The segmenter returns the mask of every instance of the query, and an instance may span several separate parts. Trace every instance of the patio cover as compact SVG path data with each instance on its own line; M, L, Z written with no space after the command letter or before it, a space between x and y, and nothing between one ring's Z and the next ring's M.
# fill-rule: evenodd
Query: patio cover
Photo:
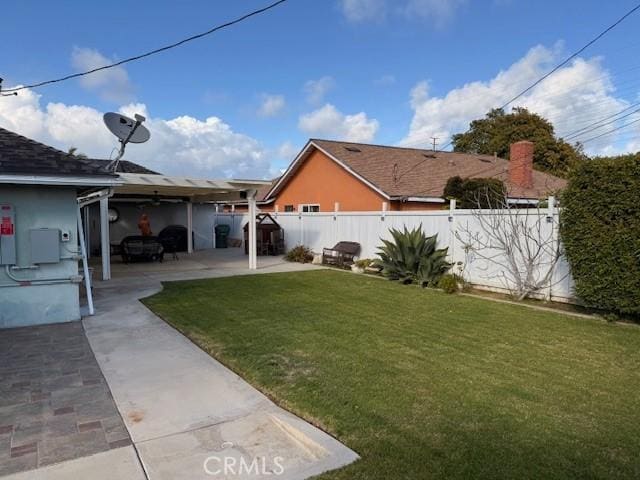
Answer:
M84 206L94 202L100 201L100 211L102 266L102 277L104 281L111 278L110 266L109 223L108 218L109 198L115 194L121 197L132 196L147 196L174 197L186 199L187 219L187 229L190 233L193 229L192 219L193 203L223 201L227 202L247 198L249 205L249 216L255 218L256 212L255 196L257 189L266 185L270 185L270 181L232 179L228 180L211 180L148 174L121 173L117 176L118 184L111 188L108 192L94 195L92 199L79 199L80 205ZM249 269L257 269L257 262L255 222L250 222L249 243ZM188 234L188 253L193 251L192 237Z
M249 180L211 180L159 175L124 173L120 173L119 178L123 183L114 189L114 193L120 195L155 195L167 197L185 197L196 203L200 202L236 200L241 198L241 193L257 189L266 185L270 185L271 181Z

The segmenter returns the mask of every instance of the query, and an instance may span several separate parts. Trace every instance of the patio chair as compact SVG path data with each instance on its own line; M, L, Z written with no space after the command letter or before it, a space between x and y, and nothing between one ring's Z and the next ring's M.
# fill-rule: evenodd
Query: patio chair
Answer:
M344 241L340 241L332 248L324 248L322 255L322 264L341 266L340 267L352 265L356 256L360 253L360 244L356 242Z
M124 263L128 263L134 261L163 261L164 249L163 245L158 241L157 237L149 236L129 236L122 239L121 246L122 258Z

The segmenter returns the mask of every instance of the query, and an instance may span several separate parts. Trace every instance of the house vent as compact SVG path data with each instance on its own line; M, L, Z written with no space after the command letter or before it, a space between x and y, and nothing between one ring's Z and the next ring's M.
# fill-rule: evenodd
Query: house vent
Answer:
M485 158L479 158L480 161L486 163L492 163L492 160Z
M348 146L344 146L345 150L352 152L360 153L362 151L356 147Z
M426 158L433 159L437 158L435 154L424 154L422 155Z

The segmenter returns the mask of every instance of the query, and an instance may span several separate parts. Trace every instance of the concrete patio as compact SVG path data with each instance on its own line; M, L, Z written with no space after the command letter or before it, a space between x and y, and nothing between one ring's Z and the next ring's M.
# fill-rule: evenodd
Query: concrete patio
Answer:
M112 268L113 280L105 282L96 281L94 288L96 315L83 319L84 333L78 324L55 325L83 335L75 344L81 344L85 333L104 379L126 428L127 436L109 443L107 426L100 431L94 423L89 433L95 437L104 432L105 442L93 451L81 452L71 460L48 464L23 461L26 468L40 468L9 476L7 480L86 478L141 480L217 478L260 478L277 476L284 479L302 479L349 464L359 458L355 453L330 436L272 403L269 399L204 352L142 305L138 300L161 290L161 282L192 279L305 270L318 267L289 263L278 257L258 257L258 270L248 271L246 255L240 248L200 252L161 263L120 264L114 261ZM225 462L233 463L235 469L225 471L222 467ZM83 417L78 420L81 424L99 420ZM8 388L24 380L16 376ZM251 469L238 470L243 463ZM0 455L0 466L6 463ZM79 370L78 381L84 380Z
M170 253L166 255L163 262L137 262L125 264L119 256L111 256L111 274L113 279L118 279L136 277L146 277L161 280L170 280L174 278L205 278L211 276L220 276L225 274L248 274L248 257L244 252L244 248L228 248L224 249L212 249L197 251L191 254L178 253L178 259L173 259ZM257 273L276 268L291 268L296 266L287 262L280 256L259 256L257 261L258 265ZM91 260L91 265L94 269L93 278L97 285L101 285L101 263L99 258Z

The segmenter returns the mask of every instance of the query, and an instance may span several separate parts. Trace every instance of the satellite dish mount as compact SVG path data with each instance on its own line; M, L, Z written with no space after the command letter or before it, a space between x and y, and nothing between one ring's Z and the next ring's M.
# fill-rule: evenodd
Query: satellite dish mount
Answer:
M104 115L103 120L108 129L119 139L120 147L118 154L108 165L107 170L111 172L116 172L120 161L124 155L125 150L127 143L143 143L149 140L150 136L149 130L141 124L147 119L143 115L135 114L135 120L123 115L117 113L109 112Z

